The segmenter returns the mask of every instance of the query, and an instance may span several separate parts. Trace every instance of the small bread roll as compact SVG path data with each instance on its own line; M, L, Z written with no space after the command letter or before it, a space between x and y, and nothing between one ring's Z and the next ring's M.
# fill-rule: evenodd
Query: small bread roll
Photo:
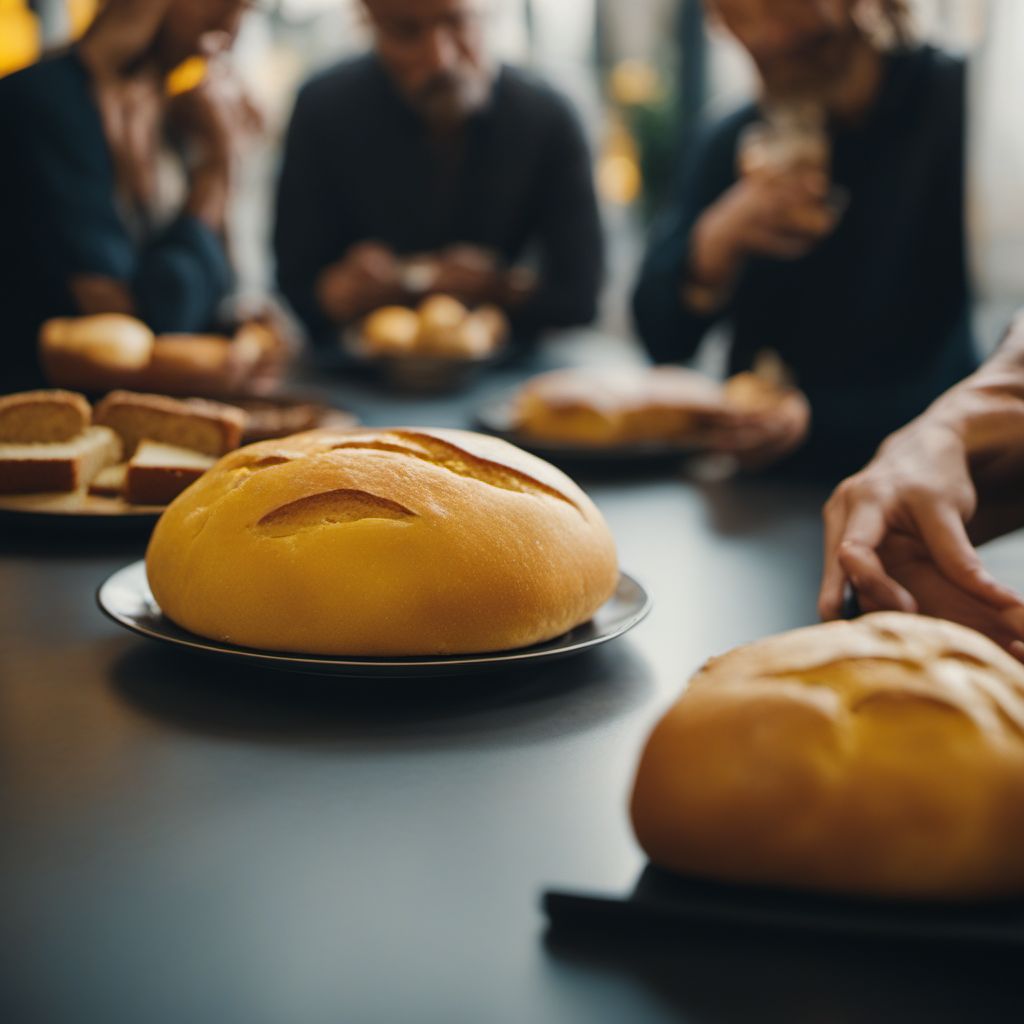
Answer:
M707 662L652 732L640 761L632 798L632 818L638 841L656 864L681 873L730 881L909 899L964 900L1024 894L1024 667L987 638L963 626L915 615L879 612L854 621L811 626L753 643Z
M228 337L216 335L165 334L156 338L150 363L143 372L138 387L161 393L186 396L195 394L228 395L236 392L261 358L261 350L248 339L240 344Z
M552 466L500 440L463 430L411 429L320 430L252 445L229 454L171 504L156 526L146 555L149 585L166 616L197 634L255 648L354 656L440 655L505 650L548 640L588 620L613 593L618 576L614 543L602 516L580 488Z
M52 319L43 324L40 332L39 353L44 372L51 383L63 387L93 391L136 384L139 372L150 362L154 341L153 334L147 326L135 318L120 314L102 314L92 316Z
M420 319L414 310L398 306L387 306L379 309L372 313L364 320L362 332L366 349L373 354L380 355L406 354L415 347L420 331Z
M468 310L462 303L450 296L438 294L428 297L419 305L419 333L417 347L424 352L434 352L443 353L450 342L451 337L468 316Z

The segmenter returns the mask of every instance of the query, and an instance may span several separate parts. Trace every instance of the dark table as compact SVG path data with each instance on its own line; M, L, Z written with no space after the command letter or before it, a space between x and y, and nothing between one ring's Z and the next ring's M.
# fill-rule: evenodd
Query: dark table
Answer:
M93 604L94 589L111 571L142 554L144 538L2 537L0 551L0 1016L17 1024L100 1022L302 1022L631 1022L830 1022L1019 1020L1017 960L992 953L793 940L737 933L684 934L672 945L547 936L538 900L546 886L625 892L644 865L625 816L633 766L648 729L703 659L743 641L814 620L823 486L750 480L698 485L676 473L634 473L582 480L611 523L625 568L646 584L656 604L650 618L626 638L590 655L518 675L482 676L455 684L351 683L233 669L134 638L105 619ZM474 396L404 402L338 383L332 393L374 422L462 424L474 400L513 381L520 371L506 370Z

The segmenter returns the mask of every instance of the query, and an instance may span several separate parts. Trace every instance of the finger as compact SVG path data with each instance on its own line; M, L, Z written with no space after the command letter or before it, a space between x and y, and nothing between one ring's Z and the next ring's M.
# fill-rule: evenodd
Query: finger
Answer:
M955 509L947 505L929 504L914 508L914 516L923 540L936 564L950 582L997 609L1021 606L1024 602L1020 596L1010 588L998 582L984 567L968 536L965 524Z
M913 613L918 611L917 601L907 590L888 575L876 551L862 544L845 540L838 547L838 558L845 574L863 604L891 610Z
M846 504L844 500L841 504L832 504L825 507L824 516L823 571L818 598L818 609L820 617L826 621L839 618L843 609L846 577L838 558L837 547L844 530L847 514Z
M873 549L881 543L886 531L886 522L881 508L874 504L860 503L850 513L846 504L842 511L826 513L826 528L823 579L819 595L819 611L824 619L838 618L842 610L845 586L848 580L848 575L839 556L841 546L845 543L851 543Z

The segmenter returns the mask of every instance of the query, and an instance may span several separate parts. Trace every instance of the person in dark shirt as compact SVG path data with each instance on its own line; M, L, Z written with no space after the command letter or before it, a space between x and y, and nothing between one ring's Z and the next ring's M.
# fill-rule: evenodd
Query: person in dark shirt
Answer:
M564 98L521 71L493 64L484 44L482 17L474 0L364 0L375 43L374 52L343 63L313 78L299 93L288 133L277 201L275 240L278 284L316 342L329 343L339 327L382 305L412 301L426 291L449 293L469 304L496 303L509 311L517 338L531 338L544 329L582 324L593 319L602 270L602 242L588 151L576 116Z
M708 329L719 320L731 320L730 371L748 369L761 349L777 351L811 402L811 437L806 441L798 418L772 440L776 456L804 445L795 461L839 475L862 464L887 434L922 411L934 398L977 366L969 322L969 295L964 256L964 63L928 47L882 47L860 27L865 13L881 13L895 38L902 34L901 4L890 1L707 0L709 8L749 51L761 78L761 104L747 106L711 127L690 159L677 206L655 229L633 299L639 333L655 361L691 359ZM826 159L746 172L744 145L763 115L808 104L820 114Z
M158 332L195 332L207 329L233 280L223 237L233 141L238 134L238 94L225 79L223 67L194 90L170 102L164 85L169 72L191 55L215 56L231 45L248 0L109 0L83 39L73 47L0 81L0 136L6 144L0 168L0 269L5 341L4 389L35 385L42 381L34 354L40 323L53 316L114 312L134 313ZM169 116L188 151L188 193L180 212L165 223L155 225L152 214L158 150Z

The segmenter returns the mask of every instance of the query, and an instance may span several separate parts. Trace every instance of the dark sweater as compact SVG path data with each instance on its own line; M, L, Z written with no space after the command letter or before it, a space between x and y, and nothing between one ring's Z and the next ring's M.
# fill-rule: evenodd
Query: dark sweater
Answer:
M540 273L540 290L514 318L518 335L531 335L543 329L585 323L593 318L602 270L602 242L589 155L577 117L562 97L523 72L506 67L500 71L488 107L470 119L454 186L443 189L423 123L397 93L376 57L368 55L342 63L314 78L300 91L290 123L278 193L274 242L279 286L316 341L325 342L335 332L314 299L313 288L319 273L358 241L379 240L401 254L433 251L461 241L492 249L509 265L531 257Z
M34 354L39 326L46 318L78 313L68 285L76 274L103 275L124 283L133 295L137 315L157 331L199 332L209 327L217 306L231 285L232 276L221 239L197 219L184 214L158 230L131 233L118 206L114 166L86 70L73 51L45 60L0 81L0 136L6 144L0 167L0 296L3 311L5 357L0 386L4 391L42 382Z
M712 127L689 163L677 208L656 226L634 297L635 322L650 353L657 362L691 359L707 329L719 318L731 319L730 372L748 368L758 349L775 348L791 368L812 402L814 425L808 456L850 468L865 460L885 435L922 411L934 398L977 366L969 325L969 300L964 251L964 63L927 47L889 55L881 92L868 118L857 128L833 134L833 179L850 193L850 203L835 233L802 258L791 262L757 258L749 260L727 308L711 319L690 313L679 299L693 226L700 214L736 181L736 144L742 128L759 118L756 108L750 105Z

